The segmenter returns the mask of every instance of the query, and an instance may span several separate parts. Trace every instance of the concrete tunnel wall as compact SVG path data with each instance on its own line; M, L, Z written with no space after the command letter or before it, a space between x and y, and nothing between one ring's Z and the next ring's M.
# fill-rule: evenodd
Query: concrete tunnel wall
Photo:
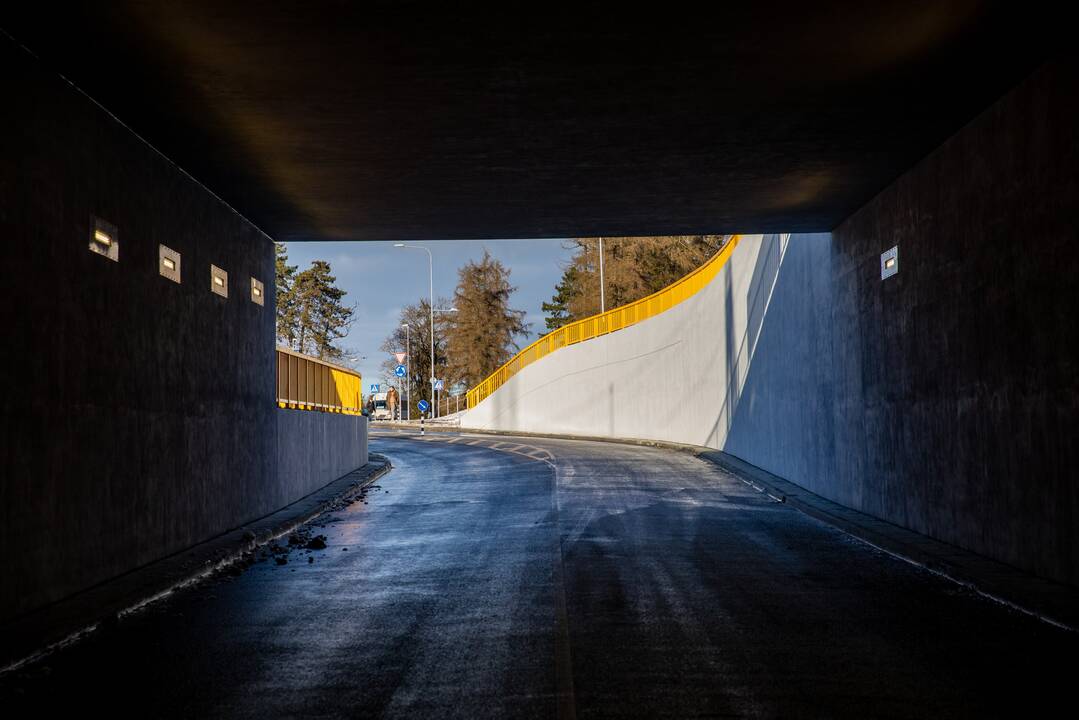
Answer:
M525 369L464 417L470 427L668 440L717 447L842 504L1058 581L1079 585L1079 406L1079 323L1076 319L1079 264L1079 67L1073 59L1045 65L829 234L745 238L727 267L708 288L684 304L634 327L559 351ZM882 282L878 256L898 244L900 273Z
M61 78L47 71L29 54L0 37L0 92L6 107L0 118L0 230L6 251L0 305L7 335L0 351L6 374L0 430L0 543L5 555L4 581L0 584L0 620L12 618L277 510L366 462L365 418L278 409L275 402L274 255L271 240ZM119 229L119 262L89 252L91 214L104 219ZM158 274L159 243L181 252L181 285ZM210 292L210 263L228 271L229 298ZM265 307L251 301L250 278L260 279L270 291Z

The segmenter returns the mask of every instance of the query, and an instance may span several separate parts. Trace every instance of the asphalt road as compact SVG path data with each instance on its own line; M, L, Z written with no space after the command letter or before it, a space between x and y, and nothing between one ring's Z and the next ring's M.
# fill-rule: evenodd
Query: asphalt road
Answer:
M497 439L439 435L425 439L377 436L370 447L392 458L395 468L367 500L321 518L311 532L327 536L325 550L292 550L283 566L269 557L239 575L201 584L141 610L34 665L0 677L0 701L7 717L93 711L144 717L727 717L1047 717L1070 714L1079 636L1014 611L873 548L765 496L707 462L669 450L578 441Z

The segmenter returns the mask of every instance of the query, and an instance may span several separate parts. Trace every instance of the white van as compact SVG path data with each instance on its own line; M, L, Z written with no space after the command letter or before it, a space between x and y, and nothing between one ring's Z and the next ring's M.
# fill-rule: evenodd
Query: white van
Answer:
M374 408L370 418L373 420L389 420L393 419L387 401L387 392L382 392L371 395L374 404Z

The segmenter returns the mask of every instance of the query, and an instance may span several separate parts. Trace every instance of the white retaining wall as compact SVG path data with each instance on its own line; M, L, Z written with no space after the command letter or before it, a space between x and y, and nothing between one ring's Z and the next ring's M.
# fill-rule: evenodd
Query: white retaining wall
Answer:
M659 315L625 329L563 348L523 369L479 405L464 415L460 426L468 428L659 440L724 448L782 260L790 235L744 235L728 263L710 284L688 300Z

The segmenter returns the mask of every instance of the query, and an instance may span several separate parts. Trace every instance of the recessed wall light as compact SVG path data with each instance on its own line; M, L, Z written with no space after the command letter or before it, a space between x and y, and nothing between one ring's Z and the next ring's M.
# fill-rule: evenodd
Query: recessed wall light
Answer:
M100 218L91 215L90 224L90 236L89 247L90 251L118 262L119 248L118 228Z
M228 298L228 273L215 265L211 265L211 291L225 298Z
M160 275L177 283L181 283L181 258L180 253L163 245L159 245L159 271Z
M883 280L898 273L899 266L898 263L898 246L895 246L880 255L880 261L881 279Z
M262 282L252 277L251 280L251 301L261 306L264 305L264 286Z

